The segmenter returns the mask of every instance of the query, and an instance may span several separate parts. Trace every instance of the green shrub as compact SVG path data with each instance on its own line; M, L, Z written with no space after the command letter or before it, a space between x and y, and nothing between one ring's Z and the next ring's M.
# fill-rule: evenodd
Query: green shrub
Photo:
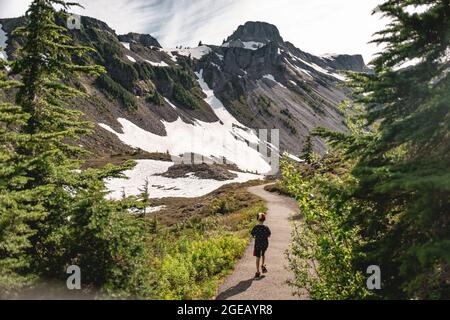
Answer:
M162 96L155 90L153 93L149 93L146 97L146 101L155 105L159 106L163 106L165 102Z
M272 105L272 100L271 100L265 96L259 96L258 99L258 104L261 108L260 113L263 114L265 113L269 115L269 116L273 116L273 115L270 109L271 109Z
M326 168L306 174L304 168L298 167L291 162L282 162L283 188L297 199L303 218L303 222L297 223L293 235L293 239L289 254L289 264L294 273L294 278L290 283L300 294L306 289L312 299L321 300L364 299L370 297L370 293L366 288L364 270L355 268L352 262L355 258L355 248L363 242L357 228L348 227L348 220L351 215L353 204L350 203L343 205L343 201L347 198L349 190L347 187L353 183L348 175L339 176L330 174Z
M297 130L293 124L292 125L291 121L285 119L281 119L282 122L285 127L290 130L293 135L297 135Z
M296 119L295 118L291 112L290 113L289 109L285 108L286 109L283 109L279 112L283 115L292 120Z
M155 73L154 70L151 65L146 62L138 62L133 65L137 72L140 80L149 80L154 78L155 77Z
M216 216L212 215L206 218L193 217L188 221L177 225L171 228L160 229L151 243L154 260L152 264L152 272L155 276L154 293L154 299L171 299L175 300L188 299L211 299L216 293L221 279L232 270L237 261L243 254L249 242L249 232L256 222L254 218L257 213L265 209L260 207L261 203L257 202L253 205L225 215Z
M178 240L160 262L161 267L158 273L158 284L159 294L158 298L163 299L183 299L210 298L213 293L212 289L211 282L217 280L217 277L233 267L237 260L242 254L248 242L235 236L218 236L211 238L201 236L198 240L193 241L187 238L182 238Z
M135 67L135 64L127 61L127 63L118 57L113 57L111 62L109 62L106 66L107 71L109 76L116 82L120 85L127 90L131 91L134 87L136 82L140 79L139 74Z
M186 109L194 110L199 108L199 104L180 84L176 83L174 84L173 93L173 100L181 107L188 108Z
M105 74L103 74L96 80L96 84L100 89L108 98L112 100L116 99L125 107L129 109L136 109L138 104L135 96L128 91L118 83L113 80L112 78Z

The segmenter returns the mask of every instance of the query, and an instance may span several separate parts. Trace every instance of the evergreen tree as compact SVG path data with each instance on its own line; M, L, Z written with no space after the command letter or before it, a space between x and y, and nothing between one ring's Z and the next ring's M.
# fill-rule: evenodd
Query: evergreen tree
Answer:
M306 142L301 152L301 156L299 157L304 160L305 160L306 163L310 164L312 163L314 150L313 149L312 139L311 135L308 135Z
M31 283L35 276L30 270L32 259L26 252L32 247L29 238L36 232L30 227L30 223L45 218L46 214L42 207L37 204L35 199L40 197L41 188L24 189L23 187L29 179L24 172L24 166L14 148L23 141L29 139L28 135L16 131L18 127L25 124L29 116L23 112L21 108L10 103L0 101L0 296L13 293L14 289L19 289ZM0 89L4 91L19 87L19 82L7 80L3 70L6 65L6 61L0 60ZM5 94L1 98L6 99Z
M353 195L362 203L355 211L353 218L354 225L361 230L366 244L357 249L362 258L355 260L355 266L381 265L384 289L379 294L384 298L403 298L450 299L450 222L450 56L450 0L410 0L406 1L388 0L376 9L392 21L385 30L378 33L374 42L387 48L373 61L375 75L353 75L356 92L367 107L366 119L376 130L372 136L355 137L347 140L350 153L359 159L353 173L360 183Z
M15 30L14 34L26 40L13 66L12 73L20 75L22 83L17 94L16 102L28 117L25 122L19 130L29 138L23 140L15 147L23 169L23 173L27 180L21 188L27 190L40 188L41 196L36 198L36 203L44 207L47 214L46 218L31 226L36 231L31 240L33 244L30 254L34 257L33 262L37 270L47 270L51 275L65 267L58 258L64 257L64 250L61 246L62 229L67 221L67 217L79 177L77 170L80 164L78 160L84 152L67 141L77 139L79 135L88 133L88 123L80 121L81 113L65 108L66 101L82 94L67 84L81 74L86 73L96 75L102 70L96 66L80 66L72 63L72 57L82 55L92 49L72 45L66 29L56 23L57 18L64 19L64 13L57 14L53 6L62 5L66 10L68 6L63 1L43 0L34 0L27 11L25 25Z
M148 225L144 219L136 217L130 213L140 209L142 204L130 198L120 201L113 201L106 199L107 194L104 187L103 178L112 176L118 169L110 164L100 176L98 170L90 169L82 173L85 183L74 199L71 207L68 236L64 238L65 246L69 263L79 265L83 273L83 283L101 289L108 297L119 298L152 298L155 291L152 282L154 276L149 264L150 260L148 245ZM108 172L108 168L113 172Z
M374 74L350 74L357 101L363 104L364 110L349 123L349 133L338 133L320 129L316 134L329 140L332 146L345 152L340 152L344 160L340 166L349 167L352 176L347 177L342 168L332 177L318 173L319 181L304 181L294 174L297 183L292 183L306 197L299 202L313 218L312 239L319 239L319 252L312 247L313 254L302 246L302 236L294 240L292 265L298 284L311 284L316 297L325 298L350 289L343 297L352 298L350 282L339 279L343 274L316 279L299 269L303 256L318 261L320 267L328 264L326 257L330 255L331 247L321 252L324 241L320 236L322 229L337 219L339 223L329 233L330 239L346 239L339 234L343 232L351 236L344 246L351 246L345 251L346 261L350 259L354 274L363 274L371 264L381 266L382 290L362 293L362 297L367 296L388 299L450 299L450 293L450 133L450 0L387 0L374 11L390 19L388 26L377 34L374 42L385 48L373 61ZM309 193L321 196L322 200L308 199ZM347 180L336 185L333 180ZM342 255L336 255L334 260L338 262ZM339 191L333 190L338 185ZM340 290L329 290L335 287Z
M17 84L16 107L9 104L2 104L0 111L0 137L2 144L0 148L1 169L0 174L0 265L2 269L1 285L8 290L26 285L36 276L54 279L66 279L66 266L74 264L80 266L83 273L83 285L92 285L114 296L149 296L148 281L145 226L128 213L128 209L134 205L132 200L116 201L106 200L104 178L118 177L124 169L132 167L132 162L120 167L108 166L101 170L80 170L81 157L86 153L73 143L81 135L89 133L90 123L81 121L82 113L66 108L68 101L84 95L69 85L84 75L97 75L104 70L96 65L79 65L72 63L72 57L85 55L93 49L73 44L66 28L56 22L66 20L66 12L53 9L56 4L66 10L72 5L60 0L34 0L26 14L25 25L15 31L15 35L25 40L17 61L13 62L12 74L20 75L21 84L5 80L0 83L3 90Z

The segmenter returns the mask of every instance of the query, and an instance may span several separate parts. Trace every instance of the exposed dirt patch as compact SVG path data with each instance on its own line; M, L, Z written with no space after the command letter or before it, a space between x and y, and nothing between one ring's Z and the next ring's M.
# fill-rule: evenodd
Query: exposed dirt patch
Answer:
M203 218L213 215L225 216L238 210L251 207L261 202L261 200L247 191L246 188L250 186L259 185L266 182L258 181L252 181L242 184L234 184L226 185L205 196L197 198L173 198L155 199L150 202L152 207L164 206L162 210L148 215L149 219L157 218L158 222L168 226L185 222L194 217Z
M151 160L164 161L171 162L172 160L170 154L154 153L150 153L140 150L134 150L133 152L121 154L109 155L93 159L89 159L83 164L83 169L90 168L99 168L103 167L108 164L120 165L129 160Z
M238 175L230 171L224 166L218 165L214 165L201 164L197 165L175 165L169 168L169 170L161 175L161 176L169 178L183 178L192 175L200 179L210 179L219 181L223 181L232 180L238 177Z

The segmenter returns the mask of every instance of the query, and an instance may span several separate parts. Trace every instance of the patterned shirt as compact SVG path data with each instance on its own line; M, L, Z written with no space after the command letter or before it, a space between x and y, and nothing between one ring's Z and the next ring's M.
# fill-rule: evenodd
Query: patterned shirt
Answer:
M255 247L260 248L267 248L269 243L268 239L271 235L271 231L270 230L267 226L260 224L256 226L252 230L251 234L255 239Z

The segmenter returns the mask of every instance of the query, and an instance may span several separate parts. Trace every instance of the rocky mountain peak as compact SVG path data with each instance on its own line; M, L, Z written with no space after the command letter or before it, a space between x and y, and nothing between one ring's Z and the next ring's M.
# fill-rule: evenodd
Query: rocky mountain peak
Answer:
M127 43L135 42L147 47L152 47L163 48L160 44L155 38L148 34L129 33L125 35L119 35L118 38L121 42L129 42Z
M263 22L247 22L243 25L239 26L237 30L227 39L227 43L234 41L249 42L253 42L266 44L270 42L283 43L283 39L281 36L277 27L271 24Z

